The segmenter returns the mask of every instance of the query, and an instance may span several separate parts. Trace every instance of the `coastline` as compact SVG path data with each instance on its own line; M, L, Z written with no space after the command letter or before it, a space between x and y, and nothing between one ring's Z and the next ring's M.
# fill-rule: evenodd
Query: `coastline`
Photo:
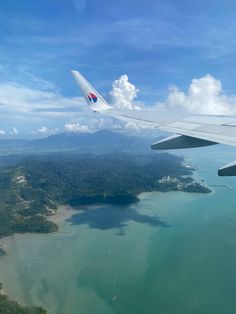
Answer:
M147 265L147 259L150 255L154 264L160 258L155 255L154 245L158 247L158 255L165 256L166 241L175 239L176 232L184 232L185 228L174 227L180 223L187 226L196 222L196 217L201 217L201 211L194 209L189 211L188 207L192 200L201 199L200 194L175 191L167 193L158 192L144 192L137 195L143 202L138 205L138 210L144 215L153 216L158 215L162 219L173 224L172 228L158 230L150 225L131 222L126 226L125 236L119 236L113 231L104 232L89 227L77 228L72 227L73 232L68 235L67 231L71 229L70 223L64 221L72 215L79 213L88 206L82 206L75 209L68 205L59 206L54 215L47 217L52 221L59 224L59 234L34 235L31 242L31 235L21 235L16 237L17 241L11 251L12 256L1 265L1 271L4 275L5 294L11 299L17 300L21 304L27 305L28 300L34 304L41 305L51 313L58 313L56 306L61 299L64 307L60 314L68 313L72 308L82 311L84 306L89 313L96 313L97 309L104 311L103 302L96 294L97 277L91 277L95 272L99 274L98 278L105 284L110 278L115 281L117 273L114 274L113 269L120 274L123 285L127 283L126 279L130 272L135 280L136 273L141 274L145 273ZM117 296L117 303L125 297L114 291L112 285L108 287L112 293L105 294L104 299L108 304L111 298ZM89 283L89 291L85 291L78 288L77 281L82 275ZM136 268L128 267L127 272L124 276L122 264L134 265L134 261L138 261ZM127 247L135 247L138 241L138 246L131 254L127 254ZM96 309L88 311L90 302L96 305ZM88 263L91 267L92 275L86 273ZM23 286L26 292L26 298L22 291L22 286L17 282L23 282ZM133 312L138 312L138 308L133 305ZM142 277L141 284L145 284L146 278ZM16 255L15 248L18 248L20 256ZM67 292L70 288L70 300L67 296ZM108 267L111 263L115 263L113 268ZM185 211L194 215L186 216ZM94 205L87 208L94 208L100 205ZM145 301L141 298L139 306ZM45 291L45 285L51 289ZM153 237L155 237L155 243L152 242ZM60 289L54 290L58 285ZM152 269L156 277L156 271ZM64 284L60 286L62 279ZM155 286L155 292L159 287ZM60 235L60 228L63 232ZM186 232L188 236L188 227ZM23 240L28 237L27 241ZM34 289L30 290L33 285ZM152 246L149 252L150 245Z
M74 209L72 206L68 205L59 205L57 209L53 215L47 216L47 220L56 224L57 225L58 225L62 222L71 217L72 215L77 214L79 213L79 209Z
M59 227L59 225L75 214L78 214L79 210L78 209L74 209L69 205L60 205L55 213L56 214L50 215L52 216L47 216L47 220L54 223ZM1 260L9 256L8 246L6 243L10 241L14 241L15 237L28 237L37 236L35 237L42 236L47 236L55 233L56 232L50 233L30 233L26 232L28 233L15 233L11 235L4 236L0 238L0 248L3 248L5 254L1 256L0 257ZM6 290L4 288L4 284L3 287L2 291L4 291L4 293L2 294L6 294Z

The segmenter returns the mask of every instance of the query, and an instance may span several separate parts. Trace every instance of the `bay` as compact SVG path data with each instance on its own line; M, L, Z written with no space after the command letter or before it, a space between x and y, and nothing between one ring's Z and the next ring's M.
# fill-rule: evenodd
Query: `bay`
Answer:
M5 290L10 297L26 305L43 305L49 313L70 314L160 313L164 314L175 313L215 313L234 313L236 305L235 297L236 291L236 233L235 178L218 178L217 168L234 159L235 149L220 146L210 148L173 152L185 155L187 161L198 168L193 176L212 185L213 192L209 194L197 194L177 192L162 193L158 192L140 194L141 201L137 204L125 207L108 205L87 208L59 222L60 232L46 235L17 235L0 240L0 244L6 246L6 255L0 258L0 281L4 282Z

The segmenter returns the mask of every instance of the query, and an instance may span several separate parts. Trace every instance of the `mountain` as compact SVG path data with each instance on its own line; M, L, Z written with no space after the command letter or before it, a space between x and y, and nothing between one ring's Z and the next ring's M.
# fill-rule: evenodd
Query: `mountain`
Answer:
M70 150L85 153L93 153L98 154L116 152L137 152L141 153L143 152L147 153L151 151L150 146L153 140L134 136L128 136L107 130L104 130L93 133L62 133L50 136L45 138L33 140L0 140L0 152L14 153L41 152L64 151Z
M0 142L0 150L5 149L13 149L22 147L26 144L27 144L28 141L23 139L1 139Z

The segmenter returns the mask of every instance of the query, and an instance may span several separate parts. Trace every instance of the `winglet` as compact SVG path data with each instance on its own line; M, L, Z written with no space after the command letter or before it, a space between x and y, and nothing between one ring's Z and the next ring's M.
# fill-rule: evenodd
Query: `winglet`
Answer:
M111 107L103 98L90 84L78 71L71 71L74 78L81 90L87 103L92 110L98 112L105 111L111 108Z

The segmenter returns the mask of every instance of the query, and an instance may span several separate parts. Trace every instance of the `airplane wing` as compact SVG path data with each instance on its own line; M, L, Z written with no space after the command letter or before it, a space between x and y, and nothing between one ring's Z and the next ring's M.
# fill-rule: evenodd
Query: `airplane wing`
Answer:
M156 110L131 110L119 108L114 108L107 103L103 98L88 82L78 71L71 71L84 96L86 101L92 110L121 120L134 122L143 125L147 125L169 132L176 134L166 138L151 145L152 149L156 149L161 150L199 147L217 144L219 143L234 146L236 147L236 116L208 115L175 114L171 113L162 113ZM236 161L224 166L217 171L220 176L229 176L236 175Z

